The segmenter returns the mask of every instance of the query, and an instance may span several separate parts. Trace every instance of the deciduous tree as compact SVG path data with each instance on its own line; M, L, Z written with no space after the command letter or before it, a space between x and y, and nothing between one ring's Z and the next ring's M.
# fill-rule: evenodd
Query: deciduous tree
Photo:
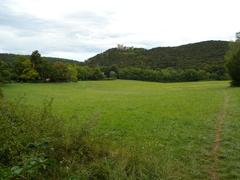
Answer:
M230 44L230 48L228 52L227 52L225 57L226 61L226 66L228 70L228 72L232 80L232 86L240 86L240 42L238 41L237 41Z

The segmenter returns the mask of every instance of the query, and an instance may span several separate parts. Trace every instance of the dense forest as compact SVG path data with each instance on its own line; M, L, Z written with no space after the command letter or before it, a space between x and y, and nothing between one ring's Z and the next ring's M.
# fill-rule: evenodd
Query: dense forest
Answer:
M119 78L126 79L148 80L165 82L174 81L182 81L205 80L216 80L227 79L227 73L225 69L225 65L224 56L229 47L229 42L225 41L207 41L184 45L176 47L162 47L154 48L149 50L141 48L131 48L122 46L110 49L87 60L85 63L91 66L99 66L103 69L107 69L110 67L119 67Z
M128 47L110 49L87 60L86 63L91 65L108 66L115 65L119 67L127 67L132 66L141 68L142 67L155 68L170 68L168 67L177 68L184 68L182 69L191 68L200 68L205 69L210 67L208 66L223 66L224 62L224 56L229 46L229 42L225 41L207 41L174 47L162 47L154 48L149 50L138 48L126 48Z
M206 41L197 43L189 44L176 47L162 47L154 48L149 50L141 48L130 48L122 46L110 49L83 62L72 60L59 58L41 57L38 51L34 51L32 55L0 54L0 81L34 82L54 82L86 80L113 79L127 79L151 81L164 82L199 81L197 80L218 80L229 79L225 69L224 56L229 46L229 42L225 41ZM36 59L37 64L34 64L34 53L38 52Z

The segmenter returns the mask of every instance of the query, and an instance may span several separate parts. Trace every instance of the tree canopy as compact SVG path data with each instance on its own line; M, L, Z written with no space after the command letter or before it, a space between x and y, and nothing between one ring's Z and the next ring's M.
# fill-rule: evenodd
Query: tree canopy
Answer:
M240 42L238 41L237 41L230 44L230 48L225 57L226 59L226 66L228 70L230 76L232 80L232 85L235 86L240 86Z
M218 80L229 79L224 64L224 55L229 47L227 41L207 41L205 42L196 43L175 47L161 47L148 50L141 48L126 47L122 48L116 48L110 49L103 53L97 55L84 62L80 62L72 60L57 58L42 57L38 50L34 51L30 56L26 55L0 54L0 58L4 64L4 70L0 76L4 81L39 82L65 82L83 80L98 80L106 78L109 79L132 79L148 81L169 82L191 81L204 80ZM234 66L229 64L228 66Z
M116 48L110 49L87 60L86 64L90 65L101 66L105 66L109 67L114 65L122 68L125 67L133 67L155 69L171 68L180 69L188 69L193 68L198 69L202 69L206 70L212 67L220 67L224 69L224 56L228 48L228 41L207 41L206 42L202 42L184 45L176 47L159 47L147 50L148 49L136 48L128 48L123 50Z

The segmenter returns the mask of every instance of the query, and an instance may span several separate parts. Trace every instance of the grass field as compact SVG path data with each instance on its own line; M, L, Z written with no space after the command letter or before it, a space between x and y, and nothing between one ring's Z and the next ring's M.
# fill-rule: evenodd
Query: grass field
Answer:
M18 100L22 98L25 103L37 108L53 97L53 111L63 116L67 119L67 124L77 124L93 119L97 120L96 125L92 131L92 138L97 141L108 142L112 149L123 148L140 155L142 159L150 159L155 165L155 170L164 179L213 179L214 177L222 179L240 179L240 134L239 130L240 126L240 88L230 88L228 81L219 81L184 83L153 83L149 82L117 80L115 81L87 81L75 83L41 84L8 84L3 87L5 97L11 100Z

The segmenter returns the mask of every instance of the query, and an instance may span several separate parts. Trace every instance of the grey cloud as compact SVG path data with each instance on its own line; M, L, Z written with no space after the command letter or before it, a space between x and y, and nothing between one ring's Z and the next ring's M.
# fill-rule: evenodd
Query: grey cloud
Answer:
M28 53L35 49L39 50L43 53L50 54L53 52L62 52L92 54L101 52L107 47L100 43L107 39L116 39L128 36L130 34L122 33L112 33L107 31L106 28L111 22L110 13L97 14L93 12L87 11L70 14L62 19L61 21L45 20L41 19L25 14L19 14L11 10L6 3L0 6L0 50L16 53ZM86 60L86 57L82 58Z
M19 31L24 31L24 32L28 31L28 32L36 30L36 29L40 31L44 29L47 25L48 27L48 23L44 21L37 18L32 17L15 13L6 6L1 6L0 9L0 25L14 28Z
M111 20L110 19L108 16L108 13L104 14L97 14L93 12L89 11L86 11L82 12L76 12L72 14L69 14L66 18L70 20L73 20L81 24L86 24L92 26L103 27L109 24Z

